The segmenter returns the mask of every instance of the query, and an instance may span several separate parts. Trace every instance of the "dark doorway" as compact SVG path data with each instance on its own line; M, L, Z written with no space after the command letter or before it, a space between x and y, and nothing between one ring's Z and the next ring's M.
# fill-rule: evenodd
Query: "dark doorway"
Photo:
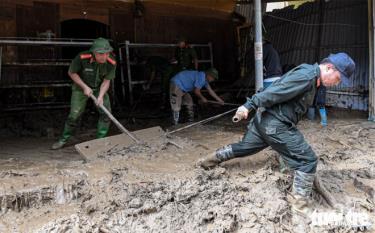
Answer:
M100 37L108 38L109 34L109 26L100 22L84 19L72 19L61 22L61 38L88 39L94 39ZM80 52L87 48L72 47L74 48L64 48L62 52L63 58L67 59L71 59Z

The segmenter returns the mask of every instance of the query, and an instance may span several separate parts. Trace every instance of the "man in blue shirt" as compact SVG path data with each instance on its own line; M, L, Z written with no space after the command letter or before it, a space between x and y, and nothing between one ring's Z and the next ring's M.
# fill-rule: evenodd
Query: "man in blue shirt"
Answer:
M200 98L203 103L207 103L207 99L202 95L201 90L204 86L210 95L217 101L221 103L225 103L210 87L209 83L214 81L218 79L218 72L215 68L211 68L204 72L188 70L186 71L182 71L177 74L171 79L170 86L170 102L173 114L173 124L176 125L178 124L181 107L181 105L185 105L187 109L188 115L188 122L194 122L194 116L193 101L191 96L188 92L194 92L196 96Z
M309 199L312 192L312 188L318 162L318 158L312 149L296 126L313 102L319 86L333 86L342 82L345 86L350 86L350 78L354 72L355 68L355 62L345 53L332 54L326 58L319 64L303 64L289 71L263 91L255 94L250 98L248 98L245 104L238 108L235 116L239 119L246 119L251 110L256 110L255 116L251 119L246 133L240 142L227 145L197 163L204 168L211 168L223 162L234 158L252 155L270 146L279 153L290 169L294 170L294 177L292 189L292 194L290 199L293 211L305 215L310 212L309 205Z

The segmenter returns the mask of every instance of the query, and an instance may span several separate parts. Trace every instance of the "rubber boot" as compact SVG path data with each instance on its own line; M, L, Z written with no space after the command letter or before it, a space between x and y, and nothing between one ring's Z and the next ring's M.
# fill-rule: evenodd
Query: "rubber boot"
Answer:
M110 120L109 118L100 116L97 126L97 132L96 137L99 138L97 139L106 137L110 127Z
M187 121L191 123L192 122L194 122L194 111L193 107L189 108L191 107L187 107L187 113L188 117Z
M292 212L296 213L305 217L307 217L313 212L311 208L310 201L310 196L311 198L313 184L315 177L315 173L306 173L299 171L295 171L294 176L292 191L292 194L290 200L292 207Z
M231 145L227 145L227 146L221 148L217 150L213 153L198 161L197 166L201 167L207 170L208 169L210 169L218 165L222 162L230 159L233 157L233 153Z
M284 159L280 156L278 157L279 163L279 168L281 173L286 174L289 170L288 166L286 165Z
M319 110L320 118L321 118L321 122L320 122L323 127L326 127L327 125L327 116L326 109L323 107L322 106Z
M63 148L66 143L66 141L60 139L60 140L53 144L51 148L53 150L57 150Z
M67 122L65 124L62 136L61 137L57 142L52 145L51 149L53 150L57 150L63 148L64 146L72 135L73 135L74 129L76 125L76 122L71 120L68 118Z
M173 116L173 123L172 121L173 125L177 125L179 120L179 113L181 112L177 111L174 111L172 112Z
M313 121L315 118L315 107L309 107L307 113L307 118L311 121Z

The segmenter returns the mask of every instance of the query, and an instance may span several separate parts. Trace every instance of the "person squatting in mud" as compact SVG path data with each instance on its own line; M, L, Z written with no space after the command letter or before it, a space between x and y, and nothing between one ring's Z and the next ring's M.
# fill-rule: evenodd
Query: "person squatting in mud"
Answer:
M241 119L246 119L250 111L255 110L256 114L250 121L248 129L243 138L240 142L227 145L221 148L199 161L198 165L206 169L212 168L220 163L234 158L252 155L270 146L279 153L283 161L287 164L290 169L294 170L294 177L291 195L287 198L291 203L292 207L292 211L306 216L310 212L309 203L316 171L318 160L316 155L301 133L295 126L313 103L317 90L320 85L327 87L336 85L341 83L346 86L350 86L350 79L355 69L355 64L351 57L345 53L338 53L330 55L319 64L301 64L288 72L264 90L253 95L252 98L247 98L246 103L238 108L236 115Z

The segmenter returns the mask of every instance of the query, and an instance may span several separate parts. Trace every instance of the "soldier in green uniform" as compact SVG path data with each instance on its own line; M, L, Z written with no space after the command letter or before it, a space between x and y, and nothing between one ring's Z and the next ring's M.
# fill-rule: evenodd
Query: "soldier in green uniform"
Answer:
M176 74L181 71L186 70L194 70L192 69L198 70L198 65L197 54L194 48L191 47L187 42L186 38L182 37L178 39L178 42L177 47L175 51L175 58L177 63L177 67L175 73L173 74Z
M90 50L79 53L73 60L69 68L68 74L73 81L70 112L65 124L62 136L58 141L52 145L52 149L61 149L72 135L75 128L80 117L84 111L89 97L92 94L97 97L97 105L104 105L110 112L111 108L110 101L107 91L109 90L111 80L115 79L116 66L116 62L114 57L111 53L113 49L105 38L97 38L93 43ZM98 108L100 116L97 126L97 138L102 138L106 136L108 132L110 124L110 120L103 111Z
M311 210L308 202L312 192L312 187L315 176L318 160L316 155L310 146L305 140L301 132L297 129L296 125L312 104L318 88L321 85L328 87L336 85L341 82L346 86L350 86L350 78L354 72L355 68L355 62L345 53L332 54L326 58L319 64L303 64L293 69L274 82L262 92L257 93L250 98L248 98L246 103L237 110L236 115L241 119L246 119L250 110L256 110L256 114L251 120L249 124L248 129L243 138L240 142L227 145L197 163L207 169L215 166L222 162L238 157L253 155L269 146L279 153L290 169L294 170L294 177L292 191L292 195L289 196L292 206L292 210L306 216Z

